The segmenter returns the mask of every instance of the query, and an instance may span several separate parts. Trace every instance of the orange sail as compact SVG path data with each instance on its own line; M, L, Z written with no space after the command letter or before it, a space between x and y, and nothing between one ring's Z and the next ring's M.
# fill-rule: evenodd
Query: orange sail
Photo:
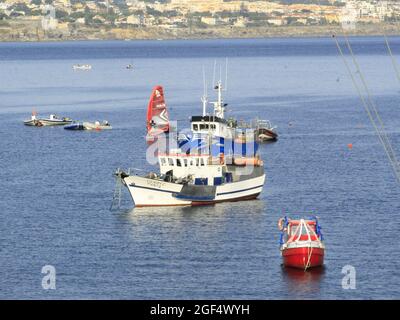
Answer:
M147 131L148 135L154 136L165 132L169 132L169 118L167 109L164 97L163 88L160 86L155 86L152 91L147 111Z

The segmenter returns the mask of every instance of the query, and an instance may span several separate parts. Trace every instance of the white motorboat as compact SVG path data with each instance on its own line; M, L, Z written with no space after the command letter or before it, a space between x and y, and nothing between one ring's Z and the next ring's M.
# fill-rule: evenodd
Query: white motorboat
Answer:
M39 121L41 120L37 118L37 116L36 112L32 112L31 119L26 120L24 121L24 125L31 126L36 126L40 127L44 125Z
M64 125L70 124L74 121L72 119L65 117L58 117L58 116L54 114L50 114L49 118L42 118L38 120L44 125L42 126L47 126Z
M104 121L100 123L99 121L94 121L96 122L83 122L83 124L82 124L85 130L108 130L112 129L112 126L107 122L109 121Z
M61 118L54 114L50 114L49 118L38 118L36 113L34 112L33 111L31 118L32 119L26 120L25 119L24 124L30 126L37 126L39 127L44 126L48 126L65 125L70 124L74 121L72 119L65 117Z
M77 64L73 65L73 70L80 70L87 71L92 69L92 66L89 64Z

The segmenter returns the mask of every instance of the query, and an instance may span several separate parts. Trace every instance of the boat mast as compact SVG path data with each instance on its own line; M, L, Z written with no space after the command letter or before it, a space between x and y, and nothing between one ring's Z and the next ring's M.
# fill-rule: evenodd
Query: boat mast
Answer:
M214 115L218 117L223 119L224 118L224 114L225 108L228 104L223 103L222 92L224 90L226 91L227 88L223 88L222 81L222 69L220 66L220 78L214 88L217 92L217 101L213 102L214 106ZM228 59L226 59L225 66L225 84L227 84L228 78ZM214 63L214 75L215 73L215 69L216 65Z
M224 118L224 109L225 109L222 98L222 84L221 80L219 80L214 88L216 90L217 90L218 95L216 96L218 97L216 102L213 102L214 106L214 115L220 118Z
M201 100L203 104L203 117L206 116L207 110L208 99L207 88L207 82L205 77L205 73L204 66L203 67L203 84L204 88L203 95L201 99Z

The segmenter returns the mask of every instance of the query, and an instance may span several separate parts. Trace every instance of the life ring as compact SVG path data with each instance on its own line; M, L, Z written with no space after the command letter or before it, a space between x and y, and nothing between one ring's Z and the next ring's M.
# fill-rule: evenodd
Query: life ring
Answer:
M222 165L224 164L224 154L222 153L220 153L219 158L221 166Z
M284 229L284 218L280 218L278 221L278 227L280 231L283 231Z

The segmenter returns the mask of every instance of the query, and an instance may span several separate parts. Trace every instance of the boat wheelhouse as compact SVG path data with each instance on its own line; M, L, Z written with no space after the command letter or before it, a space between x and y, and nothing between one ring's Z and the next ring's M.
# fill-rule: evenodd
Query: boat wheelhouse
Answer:
M228 121L226 119L215 116L209 115L204 115L202 116L191 116L191 131L194 133L207 134L211 134L219 137L228 138L234 138L234 129L228 125Z

